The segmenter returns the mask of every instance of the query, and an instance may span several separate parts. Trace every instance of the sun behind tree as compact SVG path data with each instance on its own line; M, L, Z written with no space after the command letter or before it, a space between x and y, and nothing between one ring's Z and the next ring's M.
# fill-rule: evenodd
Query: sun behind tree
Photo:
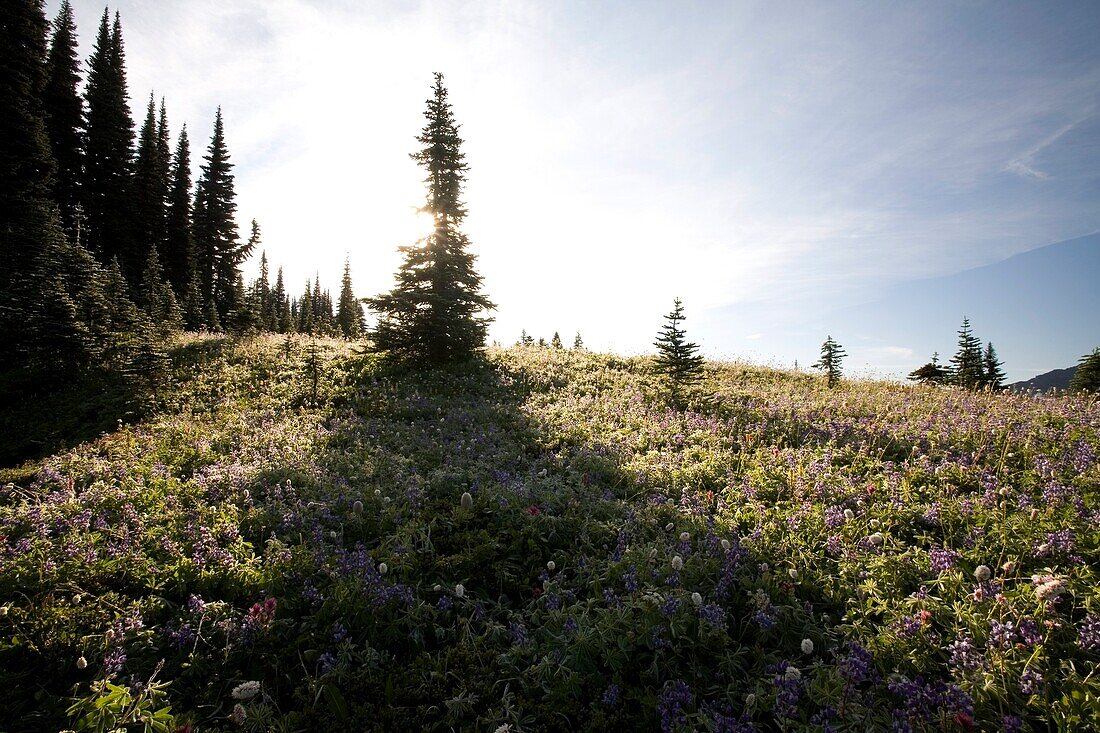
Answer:
M418 243L400 248L406 257L396 275L397 284L390 292L365 300L379 315L377 325L369 334L375 351L384 352L405 362L423 361L432 365L469 360L484 345L487 325L492 319L481 314L495 307L480 290L482 278L473 268L475 256L468 252L469 241L459 228L467 213L461 198L467 167L458 132L441 74L436 72L432 98L427 99L426 124L417 139L424 147L410 156L426 170L427 198L422 210L433 217L433 231Z

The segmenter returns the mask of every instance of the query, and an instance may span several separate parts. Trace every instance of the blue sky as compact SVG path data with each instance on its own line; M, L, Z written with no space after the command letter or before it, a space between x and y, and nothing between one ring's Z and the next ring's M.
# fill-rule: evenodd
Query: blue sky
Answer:
M421 173L410 160L433 70L445 74L470 161L468 227L488 293L499 307L490 337L510 344L523 328L537 336L580 331L590 348L646 353L675 296L685 300L688 334L711 355L783 364L813 362L826 330L848 347L853 372L901 375L926 360L927 325L898 322L896 332L867 337L855 304L874 301L905 280L946 276L1100 229L1100 2L693 3L481 2L304 2L297 0L130 2L111 5L122 13L131 94L138 117L150 90L166 97L173 134L187 122L197 157L208 141L215 107L222 104L235 170L242 231L253 216L262 223L269 259L284 266L293 291L316 272L334 288L347 255L361 296L390 288L399 246L415 239L422 226L413 211L422 202ZM1014 378L1066 365L1070 347L1004 357ZM103 5L74 2L83 54L88 55ZM988 324L986 338L1006 340L1012 324ZM1100 343L1096 333L1083 336L1073 359ZM940 351L952 349L956 324L949 325ZM819 323L826 309L836 322Z

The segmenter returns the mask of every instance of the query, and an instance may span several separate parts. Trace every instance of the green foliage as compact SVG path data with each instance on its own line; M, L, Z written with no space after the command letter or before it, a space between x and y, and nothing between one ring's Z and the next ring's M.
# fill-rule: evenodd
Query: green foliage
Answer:
M666 324L660 332L654 344L658 352L655 362L656 371L666 378L674 404L680 404L683 398L683 390L701 379L703 372L703 357L698 354L699 346L686 340L686 333L679 327L684 318L682 302L676 297L672 312L665 316Z
M135 689L105 680L94 681L91 685L91 694L73 704L67 711L76 731L89 731L93 733L112 733L117 730L142 731L146 733L177 733L177 722L166 702L169 683L150 680Z
M1004 384L1005 374L1002 368L1003 364L998 358L992 343L988 342L982 358L982 376L981 385L984 387L993 391L998 391L1004 388Z
M468 252L469 241L459 228L466 214L461 197L467 166L442 75L436 73L432 97L427 101L426 124L417 139L424 147L410 156L426 171L427 197L423 210L433 216L433 232L415 245L400 247L405 257L396 276L396 285L391 291L365 301L379 314L377 324L369 335L374 349L406 362L439 365L469 360L484 344L487 325L492 319L479 314L493 309L493 305L480 291L482 278L474 269L475 256Z
M190 147L185 125L180 132L171 168L165 227L165 249L163 253L165 276L174 289L178 300L191 302L190 290L193 286L197 296L202 296L195 278L194 249L191 225L191 186ZM193 315L201 315L201 307ZM188 328L197 328L193 326L189 321ZM200 297L194 302L202 302Z
M1100 393L1100 348L1096 348L1089 354L1082 356L1075 371L1070 386L1070 391Z
M53 196L60 209L63 229L70 239L76 239L77 217L82 214L81 180L84 166L83 155L85 123L83 101L78 92L80 81L80 63L78 59L76 29L71 6L68 0L63 0L54 21L47 64L45 84L41 93L45 124L53 159L57 165Z
M346 260L341 285L338 308L336 315L336 322L344 338L351 340L358 339L362 334L364 325L363 321L364 317L362 307L359 301L354 295L350 271L350 262Z
M839 384L842 371L841 367L843 358L846 354L842 346L836 343L829 334L821 349L821 355L818 361L811 366L825 373L828 387L833 388Z

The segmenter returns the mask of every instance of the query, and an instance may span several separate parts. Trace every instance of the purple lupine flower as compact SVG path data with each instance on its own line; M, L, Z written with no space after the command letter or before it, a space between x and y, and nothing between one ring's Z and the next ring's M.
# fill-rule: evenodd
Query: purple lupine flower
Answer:
M1022 642L1031 648L1041 643L1043 638L1042 633L1038 624L1034 619L1028 618L1024 618L1019 620L1017 631Z
M662 733L671 733L684 719L685 710L694 704L694 695L686 682L679 678L665 684L657 699L657 711Z
M875 671L873 657L866 649L856 642L852 642L849 647L849 652L838 664L838 669L850 684L857 684L870 681L875 678Z
M1092 652L1100 652L1100 615L1095 615L1086 616L1078 630L1078 646L1084 650Z
M1019 680L1019 686L1021 693L1027 696L1040 693L1043 677L1041 673L1034 669L1028 668L1021 673Z
M623 574L621 578L628 593L635 593L638 589L637 573L636 566L631 565L626 573Z
M1005 715L1002 719L1002 733L1023 733L1023 722L1019 717L1012 715Z
M997 648L1006 649L1012 647L1017 638L1017 631L1012 621L1007 621L1003 623L993 619L990 624L990 628L989 643Z
M621 692L620 687L616 684L612 683L607 686L601 698L602 704L612 708L617 707L621 701Z
M957 561L959 556L957 552L948 548L934 548L930 551L931 565L931 569L935 574L941 574L955 567Z
M700 606L698 610L698 614L700 618L711 626L720 631L725 631L727 627L725 616L725 611L721 606L712 603Z
M520 646L526 646L530 641L527 630L524 625L518 622L511 622L509 625L509 631L513 645Z
M681 606L681 601L677 598L673 597L669 597L662 606L661 610L662 614L668 617L674 616Z
M955 641L948 645L949 659L949 664L953 669L964 672L969 672L985 667L986 663L984 655L974 647L972 639L966 635L958 637Z

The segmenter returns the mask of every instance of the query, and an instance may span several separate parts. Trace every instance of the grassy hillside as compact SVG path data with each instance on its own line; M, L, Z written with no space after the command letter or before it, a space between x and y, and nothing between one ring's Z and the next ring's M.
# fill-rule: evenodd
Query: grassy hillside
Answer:
M1100 462L1100 404L1067 398L1035 399L863 382L828 391L816 377L734 365L711 365L688 410L670 410L647 360L535 348L490 351L486 364L425 375L394 372L341 344L262 338L245 344L195 338L175 351L178 388L159 394L146 419L9 474L0 504L0 730L42 730L144 720L154 730L489 730L933 730L1074 730L1100 715Z

